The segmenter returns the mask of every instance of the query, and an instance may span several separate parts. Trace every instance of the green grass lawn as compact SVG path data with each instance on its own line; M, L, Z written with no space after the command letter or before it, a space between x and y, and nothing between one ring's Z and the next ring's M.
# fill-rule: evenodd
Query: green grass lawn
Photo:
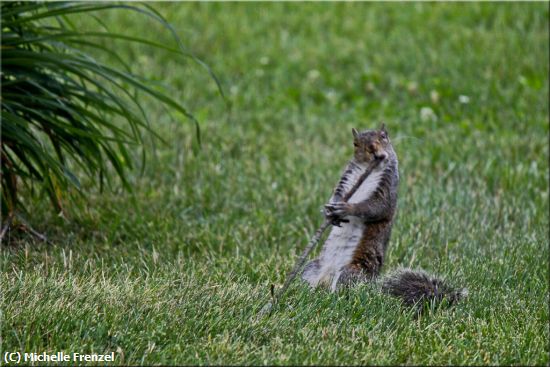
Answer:
M507 4L358 4L163 3L153 6L169 19L188 47L217 72L231 108L225 104L208 74L191 61L151 49L120 44L114 49L147 77L173 87L174 95L194 113L202 126L202 149L198 149L192 124L144 100L144 106L166 144L157 143L143 174L133 172L134 196L120 191L94 192L88 202L67 206L66 220L51 211L45 202L35 202L29 221L35 229L48 235L54 244L45 244L28 236L15 235L2 245L2 351L99 353L115 351L118 364L468 364L549 364L549 238L548 3ZM399 205L384 272L400 266L421 267L469 289L469 298L450 309L440 309L417 318L397 301L365 285L336 294L310 290L297 282L271 317L256 321L256 312L268 298L271 283L279 286L322 219L320 212L352 151L351 128L375 128L384 120L400 161L401 179ZM118 11L101 16L112 30L174 44L168 32L142 17ZM93 20L86 20L81 27L93 27Z

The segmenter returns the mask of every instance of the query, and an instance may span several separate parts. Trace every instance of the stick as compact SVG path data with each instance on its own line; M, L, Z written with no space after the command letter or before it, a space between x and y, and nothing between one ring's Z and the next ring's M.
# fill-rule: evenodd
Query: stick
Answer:
M332 223L328 220L326 218L322 225L317 230L311 239L298 260L293 269L289 274L282 288L277 292L273 298L273 301L270 301L264 305L260 311L260 317L271 311L274 305L279 301L290 285L294 280L302 268L307 258L311 252L319 242L324 232ZM374 159L370 164L351 189L347 192L342 201L347 202L361 185L364 181L380 163L380 159Z
M46 236L33 229L28 223L21 215L17 214L15 215L20 223L20 226L42 241L47 243L51 245L52 243Z
M0 243L2 242L4 237L11 225L14 217L13 213L10 213L4 224L0 233Z

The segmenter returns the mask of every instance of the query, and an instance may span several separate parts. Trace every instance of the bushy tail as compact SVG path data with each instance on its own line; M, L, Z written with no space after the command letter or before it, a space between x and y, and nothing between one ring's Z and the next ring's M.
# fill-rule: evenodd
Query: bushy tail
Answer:
M430 275L422 270L415 270L404 268L400 268L382 279L382 291L399 298L407 305L421 307L426 303L438 305L444 300L452 304L467 296L468 292L466 288L460 289L454 288L443 280Z

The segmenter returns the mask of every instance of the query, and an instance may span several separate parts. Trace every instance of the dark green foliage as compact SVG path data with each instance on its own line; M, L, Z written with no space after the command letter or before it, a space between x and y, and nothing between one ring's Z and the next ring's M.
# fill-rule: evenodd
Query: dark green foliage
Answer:
M71 187L83 192L80 177L89 177L103 188L104 180L110 183L113 170L126 188L131 189L126 177L134 162L128 147L143 143L145 134L154 135L146 113L141 106L141 96L146 95L195 122L194 118L166 92L133 73L124 58L118 56L117 50L106 47L102 41L106 39L137 43L183 55L183 52L137 37L107 31L97 32L84 32L79 30L77 17L84 15L96 17L110 11L124 11L160 22L167 32L174 31L157 12L148 6L89 3L58 2L49 4L29 2L2 2L2 64L1 83L2 141L1 145L2 169L2 214L13 213L17 206L24 209L25 205L19 194L21 183L33 188L37 186L50 197L52 203L60 210L62 196ZM119 62L116 67L99 60L97 56L104 54ZM97 28L102 29L104 24L97 18ZM176 42L181 46L179 38L173 33ZM142 162L145 158L145 149L142 149Z

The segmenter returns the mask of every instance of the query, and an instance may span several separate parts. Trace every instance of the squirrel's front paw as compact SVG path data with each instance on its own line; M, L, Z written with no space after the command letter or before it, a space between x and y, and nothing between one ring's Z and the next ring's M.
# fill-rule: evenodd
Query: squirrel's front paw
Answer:
M325 204L325 215L327 219L331 220L332 224L339 225L340 222L346 222L348 221L343 219L347 216L352 215L353 211L353 208L351 204L344 202L337 202L333 203Z
M333 202L335 203L330 203L325 205L326 212L330 215L341 216L341 217L349 215L353 214L352 213L352 205L346 202Z

